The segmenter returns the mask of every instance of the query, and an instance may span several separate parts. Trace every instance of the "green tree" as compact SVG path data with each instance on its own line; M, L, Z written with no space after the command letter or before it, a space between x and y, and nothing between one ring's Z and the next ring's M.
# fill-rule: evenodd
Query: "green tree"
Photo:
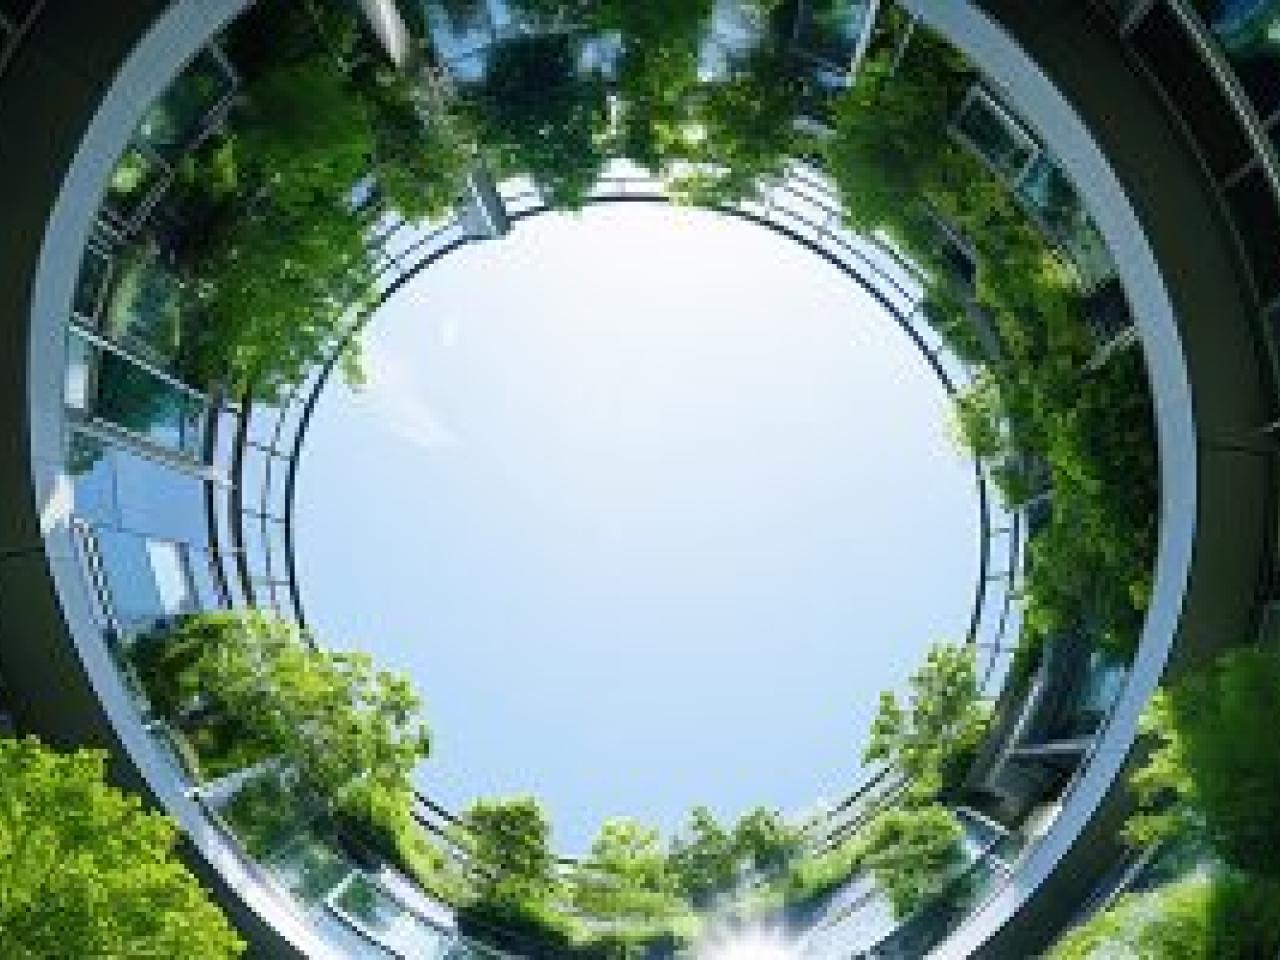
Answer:
M782 175L791 159L806 152L807 142L795 126L804 94L803 83L797 76L785 51L770 43L753 49L734 65L730 77L700 90L691 118L700 136L689 148L689 159L706 166L700 172L677 179L672 186L673 193L691 203L715 205L754 196L761 182Z
M740 871L740 863L732 833L726 830L706 807L700 805L692 810L686 828L673 839L668 857L668 868L675 877L679 890L689 903L698 908L708 907L716 897L733 890L737 883Z
M466 175L472 163L472 155L467 132L460 120L441 101L428 105L429 97L417 91L403 75L388 69L369 70L371 76L359 87L361 99L369 117L373 139L372 167L380 193L388 205L407 220L418 221L441 218L453 208L464 189Z
M5 956L19 960L74 957L167 957L206 960L241 956L244 946L218 909L174 855L175 827L166 817L143 811L138 800L104 784L104 754L93 750L59 755L32 739L0 738L0 942Z
M779 812L762 807L757 807L740 817L733 830L733 844L737 857L749 868L759 873L774 874L784 869L800 855L804 839L800 830L787 822Z
M1155 741L1155 749L1132 778L1133 791L1144 809L1127 824L1130 839L1143 846L1192 835L1202 836L1229 865L1280 880L1280 749L1276 745L1276 732L1280 727L1280 652L1249 647L1224 654L1209 668L1189 675L1154 697L1144 717L1144 729Z
M1197 875L1150 892L1124 895L1112 907L1066 935L1051 951L1049 960L1110 960L1119 956L1155 960L1249 960L1276 956L1280 949L1280 887L1275 882L1228 875Z
M672 915L680 911L680 904L675 894L675 881L668 871L667 860L658 831L628 818L606 820L593 842L590 855L575 874L573 889L573 902L583 912L596 918L650 919Z
M887 811L877 816L867 828L862 865L872 873L879 887L890 899L896 916L905 917L922 906L941 889L950 875L962 861L962 829L954 814L944 807L933 803L920 806L907 806Z
M256 611L189 616L138 641L132 659L157 713L189 734L202 760L217 774L248 764L276 761L296 780L300 794L317 797L329 810L409 809L412 796L411 772L430 750L429 732L417 718L421 704L406 678L375 669L367 654L325 652L311 647L295 625Z
M540 803L530 795L510 798L479 800L469 807L463 817L463 841L470 853L469 876L477 899L487 903L515 908L539 908L549 902L556 889L555 861L550 842L550 823Z
M974 664L974 651L968 646L937 644L930 650L925 663L910 677L908 694L903 702L893 692L883 692L863 756L865 762L883 761L895 767L911 781L913 795L932 797L940 791L959 784L985 732L989 715L982 701Z
M526 175L532 178L553 206L571 209L579 208L598 179L607 157L603 144L607 114L604 87L597 78L579 75L574 39L564 33L523 38L501 44L495 50L482 84L470 92L461 106L483 150L493 159L498 170L508 176Z
M372 263L364 242L370 219L351 205L351 190L368 173L375 140L366 110L349 89L345 75L329 57L315 56L272 69L249 86L249 107L222 150L209 153L205 162L223 167L212 175L202 166L189 172L192 180L218 183L226 193L211 200L218 212L186 252L195 292L208 320L192 338L187 366L205 382L224 382L230 390L273 400L285 386L298 382L338 338L349 309L367 295L372 283Z

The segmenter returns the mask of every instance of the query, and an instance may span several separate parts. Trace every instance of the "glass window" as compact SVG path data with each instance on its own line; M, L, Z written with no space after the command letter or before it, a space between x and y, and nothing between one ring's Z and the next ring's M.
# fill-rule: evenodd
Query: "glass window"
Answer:
M86 247L77 281L73 302L73 311L85 319L96 319L101 310L111 272L111 257L96 245L91 244Z
M193 549L188 551L189 566L195 593L195 605L198 609L206 611L221 609L224 605L222 595L215 581L210 554L204 550Z
M64 381L64 402L71 409L87 413L91 400L93 363L96 348L71 329L68 334L67 345L67 357Z
M145 630L167 617L194 609L193 595L180 545L169 542L152 540L141 535L103 528L96 531L99 552L114 614L126 630L131 632Z
M1023 171L1038 149L1034 141L1009 112L999 105L984 90L975 87L955 121L955 130L1006 179L1014 179Z
M138 137L162 155L171 159L201 136L211 117L234 89L235 80L222 58L212 51L207 49L202 51L157 100L148 109L138 129Z
M445 956L451 944L450 938L428 925L408 911L373 880L361 873L355 873L332 901L336 909L375 936L385 945L402 956L436 960Z
M1053 239L1075 265L1083 286L1090 289L1115 274L1114 264L1099 231L1089 215L1073 185L1058 165L1046 154L1037 159L1019 186L1018 193Z
M204 403L196 397L163 380L125 358L109 350L98 350L94 403L90 412L96 417L146 437L162 447L199 459L203 451Z
M175 540L203 547L207 544L208 535L203 480L158 462L117 447L109 447L109 456L115 477L121 527L162 538Z
M111 212L123 221L131 223L150 205L152 199L161 187L167 172L160 160L135 144L129 147L118 161L108 181L106 195L106 203Z
M1206 5L1205 15L1212 31L1218 40L1260 116L1266 118L1280 108L1280 5L1262 0L1211 0Z
M73 432L69 438L66 463L73 482L73 509L76 516L95 524L119 525L120 521L116 498L116 482L114 469L105 444L93 437Z
M154 251L135 247L120 255L108 297L103 305L102 328L113 339L133 343L166 366L177 357L181 344L184 287L177 277L160 262Z

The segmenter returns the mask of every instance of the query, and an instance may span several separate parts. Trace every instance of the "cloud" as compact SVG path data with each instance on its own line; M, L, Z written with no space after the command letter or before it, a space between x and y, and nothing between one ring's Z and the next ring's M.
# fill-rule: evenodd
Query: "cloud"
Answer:
M455 445L459 439L441 420L427 397L422 375L413 351L398 351L386 344L376 341L365 346L368 382L359 395L359 399L383 427L411 443L424 449L432 450Z

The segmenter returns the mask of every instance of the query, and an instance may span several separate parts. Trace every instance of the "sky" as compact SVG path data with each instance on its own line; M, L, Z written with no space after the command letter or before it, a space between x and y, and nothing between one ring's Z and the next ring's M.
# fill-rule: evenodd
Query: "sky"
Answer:
M296 542L304 604L312 627L330 646L366 648L384 665L410 673L425 701L434 750L417 777L430 796L457 810L478 796L535 794L547 805L558 851L580 855L606 817L633 816L671 833L697 803L729 819L760 803L796 815L852 787L879 690L901 688L932 642L961 638L970 611L977 566L977 508L972 469L952 439L946 395L904 334L856 284L810 252L758 226L709 212L630 204L525 220L505 239L467 246L427 270L383 307L364 335L368 384L355 391L335 380L318 405L298 476Z

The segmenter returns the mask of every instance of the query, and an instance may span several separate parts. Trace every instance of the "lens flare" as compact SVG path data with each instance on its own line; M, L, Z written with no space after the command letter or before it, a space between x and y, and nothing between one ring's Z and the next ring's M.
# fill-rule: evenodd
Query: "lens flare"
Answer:
M700 960L801 960L801 954L794 944L779 932L765 929L749 929L737 931L718 940L700 955Z

